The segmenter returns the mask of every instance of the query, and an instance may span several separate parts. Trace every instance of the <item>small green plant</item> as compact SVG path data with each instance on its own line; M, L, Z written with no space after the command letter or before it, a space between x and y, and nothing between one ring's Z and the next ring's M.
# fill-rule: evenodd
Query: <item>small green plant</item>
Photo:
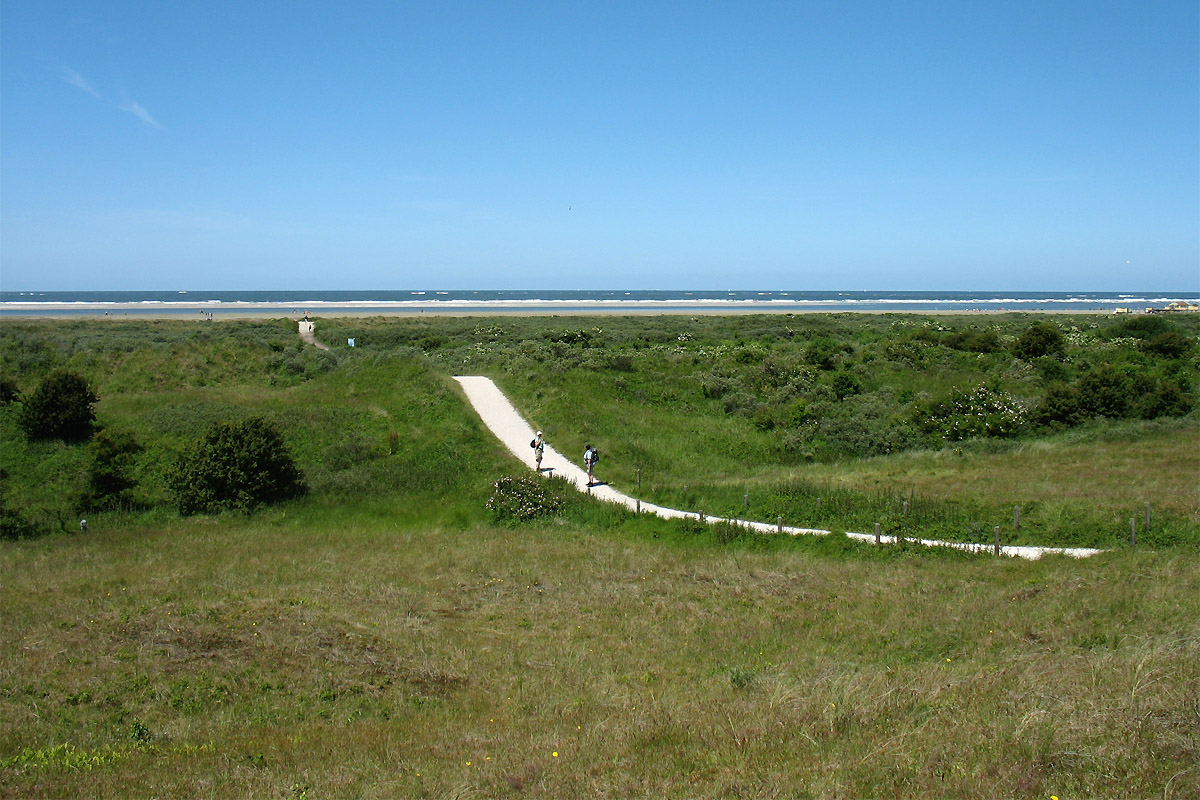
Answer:
M525 522L539 517L553 515L561 511L563 507L562 500L548 492L544 482L527 476L508 476L498 479L493 485L493 490L486 503L487 508L498 522L516 523Z
M754 685L757 676L754 670L739 666L735 666L729 670L729 677L731 685L736 689L743 690L748 689Z

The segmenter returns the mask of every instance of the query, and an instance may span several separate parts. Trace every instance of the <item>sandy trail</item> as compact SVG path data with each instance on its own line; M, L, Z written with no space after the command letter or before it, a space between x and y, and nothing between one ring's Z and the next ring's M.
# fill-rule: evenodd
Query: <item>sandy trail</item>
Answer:
M691 517L712 523L729 521L763 533L798 535L830 535L832 531L744 520L705 516L691 512L654 505L629 496L604 483L588 486L585 471L555 450L547 443L543 454L542 475L560 475L579 489L607 502L614 502L638 513L650 513L665 519ZM479 376L456 376L468 399L488 428L528 468L535 469L534 451L529 445L536 433L490 378ZM1048 553L1058 553L1079 558L1087 557L1105 551L1088 548L1059 548L1020 546L1002 546L999 554L1035 560ZM921 539L915 541L927 546L941 546L981 553L994 552L994 546ZM875 542L874 534L846 532L846 536L860 541ZM879 544L895 543L897 537L880 535ZM596 480L603 480L599 473Z
M329 346L315 339L315 323L310 320L304 319L299 321L298 325L300 338L307 343L312 345L322 350L330 350Z

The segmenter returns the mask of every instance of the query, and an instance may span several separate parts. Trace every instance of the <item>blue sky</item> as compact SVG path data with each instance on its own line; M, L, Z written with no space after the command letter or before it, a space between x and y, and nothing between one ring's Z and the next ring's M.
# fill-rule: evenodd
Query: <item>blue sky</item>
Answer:
M557 2L135 2L37 0L0 4L0 288L7 290L135 289L439 289L1200 290L1200 11L1195 0L1054 2Z

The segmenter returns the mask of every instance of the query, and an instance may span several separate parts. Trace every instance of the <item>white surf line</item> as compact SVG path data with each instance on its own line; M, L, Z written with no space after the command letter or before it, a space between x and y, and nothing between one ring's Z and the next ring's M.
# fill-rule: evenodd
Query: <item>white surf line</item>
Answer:
M604 501L622 505L633 511L653 514L663 519L694 518L710 523L728 522L766 534L785 533L791 535L829 535L832 531L728 518L716 517L659 506L630 497L604 484L588 487L586 472L546 443L542 464L543 474L563 477L578 489ZM475 410L485 424L509 451L531 470L536 466L534 450L529 446L535 435L534 430L490 378L483 376L455 376ZM1000 554L1035 560L1048 552L1082 558L1104 552L1097 549L1020 546L1001 546ZM981 553L993 553L995 547L988 545L920 539L908 539L926 546L939 546ZM845 536L860 541L875 542L875 535L847 531ZM880 543L895 543L898 537L881 535Z

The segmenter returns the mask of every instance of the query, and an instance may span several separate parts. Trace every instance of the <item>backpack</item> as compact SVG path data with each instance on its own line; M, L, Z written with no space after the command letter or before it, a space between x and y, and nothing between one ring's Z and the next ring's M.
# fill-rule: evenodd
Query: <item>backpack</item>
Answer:
M593 447L592 452L592 464L594 465L600 461L600 455L598 449Z
M532 440L531 439L530 447L534 449L536 449L537 444L536 439Z

